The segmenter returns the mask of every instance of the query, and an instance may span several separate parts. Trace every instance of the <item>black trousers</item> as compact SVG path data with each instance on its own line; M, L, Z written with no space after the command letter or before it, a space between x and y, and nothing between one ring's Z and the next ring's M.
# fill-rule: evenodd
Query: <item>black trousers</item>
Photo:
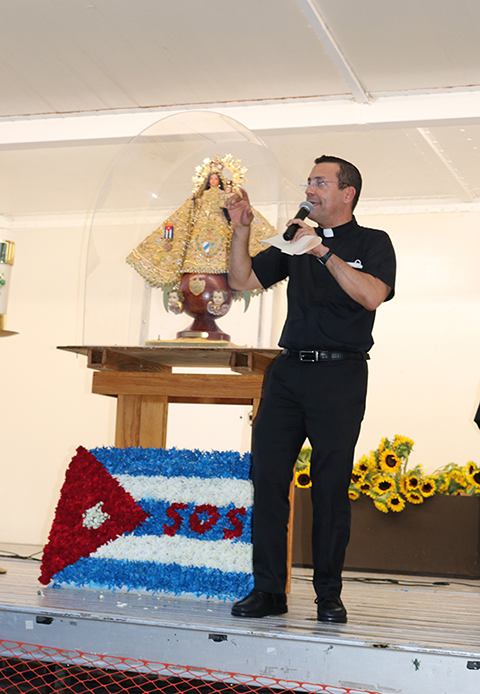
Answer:
M306 363L281 354L270 368L266 377L263 400L254 427L252 475L254 486L253 538L253 560L255 587L265 592L280 593L285 592L289 506L288 495L297 456L307 436L312 447L311 469L313 514L312 543L314 570L314 587L318 597L339 596L342 588L341 574L350 533L351 510L348 495L354 452L364 414L368 373L366 361L348 360Z

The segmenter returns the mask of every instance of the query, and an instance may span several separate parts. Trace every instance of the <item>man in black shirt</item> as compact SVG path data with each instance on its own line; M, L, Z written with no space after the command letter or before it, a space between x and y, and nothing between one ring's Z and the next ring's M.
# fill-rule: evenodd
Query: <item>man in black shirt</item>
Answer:
M312 547L318 621L346 622L346 610L340 598L342 586L341 574L350 531L350 503L348 494L354 451L365 409L368 351L373 346L372 332L376 307L393 297L395 280L395 253L386 232L360 227L352 214L361 190L362 179L358 168L338 157L323 156L315 160L305 195L314 207L308 218L318 225L315 229L299 219L291 221L300 224L292 243L307 235L320 238L319 243L302 255L289 255L272 246L251 259L248 253L248 239L252 213L247 194L243 191L229 199L227 206L235 228L230 253L229 284L235 290L245 290L270 286L288 277L288 313L279 344L284 350L269 370L265 381L264 396L254 429L252 475L254 486L253 552L254 590L245 598L233 605L232 614L239 617L259 617L287 612L285 589L289 506L288 494L296 458L307 436L312 446L311 469L313 514Z

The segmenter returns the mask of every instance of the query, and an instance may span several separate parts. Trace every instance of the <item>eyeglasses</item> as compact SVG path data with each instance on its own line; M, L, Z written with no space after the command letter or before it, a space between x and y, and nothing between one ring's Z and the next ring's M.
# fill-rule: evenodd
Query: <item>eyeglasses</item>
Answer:
M301 188L305 189L309 187L320 188L324 187L326 184L331 183L338 183L338 181L331 181L324 179L320 177L316 177L314 178L301 184Z

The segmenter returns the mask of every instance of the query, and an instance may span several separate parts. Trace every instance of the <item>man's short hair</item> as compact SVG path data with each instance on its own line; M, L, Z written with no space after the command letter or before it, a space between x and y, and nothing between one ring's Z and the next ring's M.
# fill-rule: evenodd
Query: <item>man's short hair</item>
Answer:
M352 204L352 211L354 210L359 198L362 186L362 178L359 170L351 163L339 157L327 155L323 155L315 159L315 164L328 163L336 163L340 166L337 175L339 189L343 189L350 186L354 187L356 192Z

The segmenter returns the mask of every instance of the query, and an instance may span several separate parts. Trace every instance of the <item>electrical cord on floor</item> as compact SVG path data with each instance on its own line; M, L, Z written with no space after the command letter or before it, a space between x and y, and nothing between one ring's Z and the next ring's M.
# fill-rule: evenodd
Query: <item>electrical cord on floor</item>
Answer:
M425 576L421 580L410 580L403 578L377 577L352 577L343 574L343 583L359 583L369 585L389 585L403 587L426 587L465 586L474 588L479 587L479 581L471 580L476 582L469 583L458 579L451 579L447 581L439 580L425 580ZM292 573L292 578L300 582L312 582L312 576L303 576Z
M40 562L42 558L39 558L35 555L41 554L44 550L40 550L31 554L27 556L23 556L13 552L6 552L4 549L0 554L0 558L9 559L31 560Z
M344 577L343 581L357 582L375 585L390 584L392 585L417 587L429 587L462 586L477 588L480 586L480 582L473 578L471 583L460 579L449 579L448 581L434 580L429 581L424 579L421 581L409 581L405 579L370 578L366 577L362 578L358 577Z
M449 581L410 581L402 579L371 577L347 577L343 576L343 582L355 582L374 585L385 585L412 586L447 586L452 583Z

